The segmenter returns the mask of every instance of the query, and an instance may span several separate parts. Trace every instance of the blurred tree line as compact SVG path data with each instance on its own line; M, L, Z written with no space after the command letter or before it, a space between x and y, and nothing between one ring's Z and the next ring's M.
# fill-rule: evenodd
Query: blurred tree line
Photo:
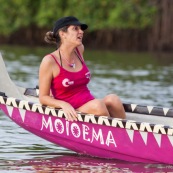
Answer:
M85 45L91 48L100 48L120 50L173 50L173 0L85 0L81 1L77 0L7 0L0 0L0 43L35 45L45 45L43 38L45 34L48 30L52 30L55 21L60 17L72 15L77 17L81 21L87 23L89 27L85 35L84 41Z

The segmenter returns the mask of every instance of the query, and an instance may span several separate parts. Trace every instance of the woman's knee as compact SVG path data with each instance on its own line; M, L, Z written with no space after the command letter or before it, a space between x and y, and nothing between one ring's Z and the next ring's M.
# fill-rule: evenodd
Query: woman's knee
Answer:
M97 99L93 99L95 100L90 101L79 108L77 110L81 112L92 114L93 114L101 116L109 116L109 113L105 104L103 100Z
M122 104L122 103L119 97L115 94L110 94L106 96L105 95L104 101L106 105L107 106L111 106L113 103L113 105L117 105Z
M119 118L123 118L124 119L126 117L124 109L123 104L118 96L114 94L109 94L111 95L107 95L104 99L105 105L106 105L108 110L111 117Z
M98 115L109 116L109 113L105 104L103 100L99 99L95 99L93 103L93 107L92 108L96 113Z

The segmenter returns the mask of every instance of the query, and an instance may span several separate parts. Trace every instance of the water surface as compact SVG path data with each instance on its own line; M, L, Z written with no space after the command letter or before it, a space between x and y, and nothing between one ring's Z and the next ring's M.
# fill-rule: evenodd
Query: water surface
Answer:
M173 74L173 54L137 53L121 53L106 51L94 51L86 50L84 56L92 74L92 80L89 86L90 90L96 97L101 98L110 93L115 93L120 96L123 102L135 103L137 104L152 105L168 107L173 107L173 88L172 84ZM77 172L169 172L173 171L173 165L132 163L116 160L111 160L88 157L79 155L62 147L57 146L42 139L24 130L14 123L0 111L0 172L4 173L9 172L19 173L20 172L28 173L35 172L58 172L56 171ZM10 76L17 85L30 88L35 87L38 83L38 75L39 65L43 56L49 53L54 48L34 48L1 46L0 50L2 54Z

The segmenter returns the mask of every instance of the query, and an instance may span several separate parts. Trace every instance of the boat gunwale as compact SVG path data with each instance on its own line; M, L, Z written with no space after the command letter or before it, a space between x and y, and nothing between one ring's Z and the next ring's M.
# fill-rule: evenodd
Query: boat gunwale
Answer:
M132 130L141 132L145 132L159 134L164 135L173 136L173 127L171 126L166 126L162 124L156 124L145 122L140 122L132 120L122 119L109 117L103 116L99 116L92 114L87 114L79 112L78 113L78 120L79 122L90 123L101 125L109 126L128 130ZM4 96L5 95L0 95L0 104L13 107L15 108L22 109L33 112L50 116L52 116L60 118L66 118L62 109L54 108L43 105L25 100L21 100L16 98Z
M169 117L173 117L173 108L162 107L156 106L152 106L136 104L128 103L123 103L124 108L126 112L142 114L157 116ZM39 95L39 89L37 85L36 88L26 88L24 94L24 95L29 96L38 97Z

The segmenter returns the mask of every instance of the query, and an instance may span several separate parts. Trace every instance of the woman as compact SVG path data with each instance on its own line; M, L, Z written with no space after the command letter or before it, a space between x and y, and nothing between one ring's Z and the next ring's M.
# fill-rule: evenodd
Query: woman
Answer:
M40 66L39 77L39 86L40 90L39 95L39 99L42 104L58 108L62 108L66 116L66 119L70 121L77 120L77 111L91 114L121 118L125 119L125 114L124 109L120 100L117 96L113 94L109 95L102 99L96 99L90 92L87 86L90 80L90 73L84 61L83 57L84 47L82 41L84 30L88 28L88 26L79 22L77 18L70 16L68 17L64 17L56 21L55 25L52 33L51 31L47 32L45 37L45 41L49 43L53 43L57 44L57 50L48 55L44 57Z

